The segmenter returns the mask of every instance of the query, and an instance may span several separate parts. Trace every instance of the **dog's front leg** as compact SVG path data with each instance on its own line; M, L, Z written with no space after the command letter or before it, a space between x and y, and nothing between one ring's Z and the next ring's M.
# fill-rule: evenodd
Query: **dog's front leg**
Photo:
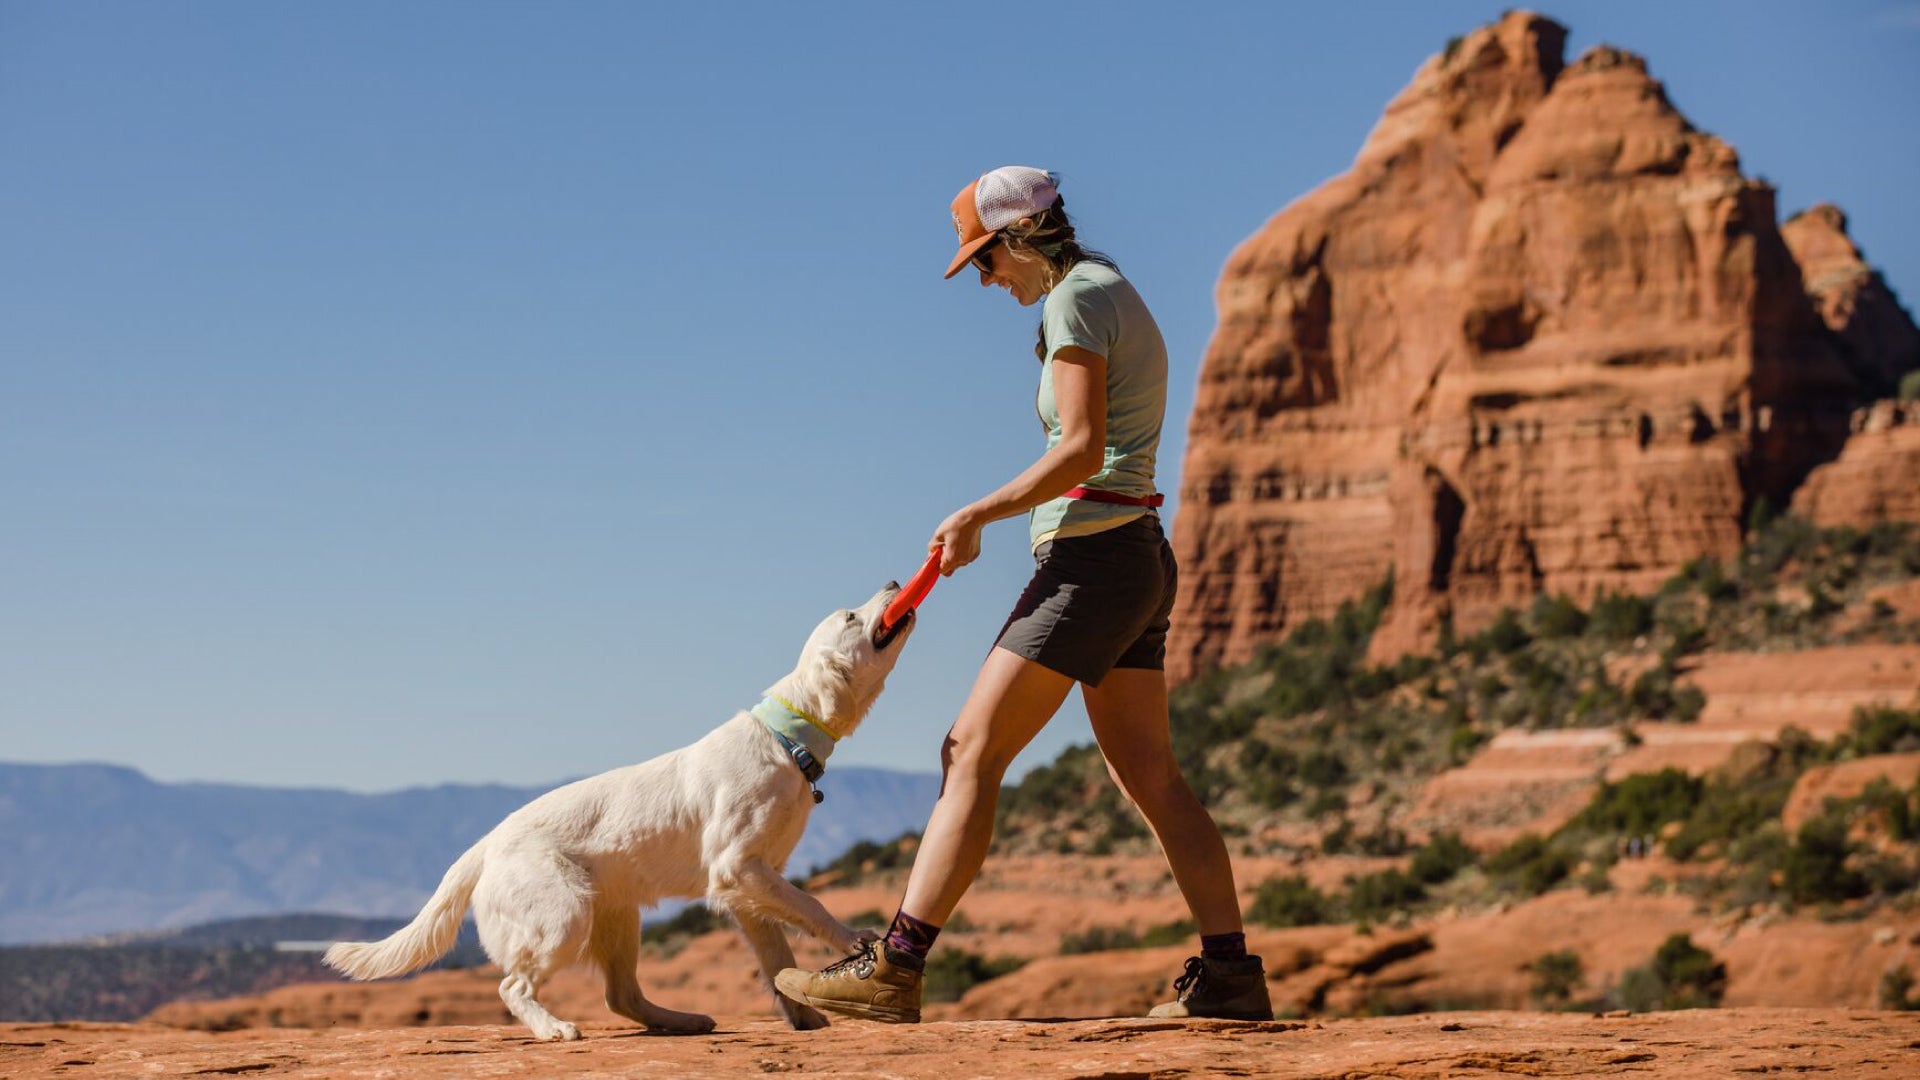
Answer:
M764 979L779 1008L795 1030L815 1030L829 1026L827 1017L812 1007L798 1003L782 995L774 985L774 979L780 971L795 966L795 960L781 924L763 915L735 911L735 919L743 935L754 952Z
M817 900L794 885L762 860L751 857L715 871L711 888L714 898L734 912L743 925L749 915L762 914L794 926L842 951L851 952L863 942L876 939L879 935L871 930L857 931L838 920Z

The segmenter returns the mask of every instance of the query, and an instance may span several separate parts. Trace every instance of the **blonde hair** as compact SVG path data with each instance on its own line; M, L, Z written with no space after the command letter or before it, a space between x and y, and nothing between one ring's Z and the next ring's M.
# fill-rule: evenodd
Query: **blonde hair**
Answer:
M1117 270L1117 265L1106 254L1082 246L1078 241L1075 229L1064 208L1064 198L1057 195L1051 207L1002 229L998 235L1010 258L1023 262L1042 261L1046 266L1045 285L1049 292L1080 261L1090 261ZM1039 328L1035 350L1037 358L1044 362L1047 354L1043 321Z

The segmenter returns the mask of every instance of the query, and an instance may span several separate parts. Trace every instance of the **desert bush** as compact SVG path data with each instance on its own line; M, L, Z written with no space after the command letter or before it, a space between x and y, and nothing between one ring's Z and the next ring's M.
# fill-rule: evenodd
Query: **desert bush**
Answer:
M835 874L837 884L853 884L863 880L867 874L910 866L919 834L910 831L891 841L879 842L864 840L857 842L839 856L826 864L814 867L806 877Z
M1770 580L1790 561L1806 561L1817 553L1822 538L1820 532L1806 519L1786 513L1766 523L1761 529L1749 533L1743 555L1743 572L1748 579L1757 583Z
M1484 630L1468 639L1463 643L1466 650L1476 662L1484 662L1490 655L1506 656L1518 652L1533 640L1512 608L1506 608L1501 610L1493 623Z
M1558 849L1537 834L1528 833L1486 860L1482 867L1503 885L1526 896L1539 895L1565 879L1572 871L1574 863L1573 857Z
M1852 716L1846 740L1846 748L1856 755L1864 756L1920 749L1920 708L1901 709L1879 704L1856 707Z
M1530 995L1541 1008L1556 1011L1574 1007L1574 996L1585 979L1585 968L1579 953L1570 948L1543 954L1525 966L1532 975Z
M1299 769L1299 758L1291 749L1275 745L1263 739L1249 737L1242 745L1240 757L1241 791L1258 805L1270 809L1279 809L1298 799L1300 792L1294 781Z
M1587 624L1587 616L1573 600L1564 594L1542 595L1535 599L1530 615L1534 631L1541 639L1552 640L1576 637L1583 632Z
M1880 1007L1884 1009L1904 1011L1920 1010L1920 1001L1910 994L1916 978L1906 964L1902 964L1885 972L1879 984L1878 993Z
M1452 879L1462 870L1472 866L1478 859L1477 853L1455 833L1446 832L1433 835L1426 843L1416 850L1410 863L1409 872L1416 880L1429 885L1437 885Z
M1356 836L1353 841L1353 847L1361 854L1378 857L1392 857L1404 854L1409 848L1407 837L1404 832L1390 825L1382 824L1376 829Z
M1862 875L1846 866L1853 847L1847 836L1847 822L1842 814L1826 813L1809 820L1802 826L1785 858L1782 884L1789 898L1796 903L1807 904L1856 898L1867 893L1867 884Z
M1658 772L1633 774L1617 783L1603 783L1588 805L1570 822L1569 827L1607 834L1630 836L1652 834L1669 822L1686 820L1700 802L1703 782L1678 769L1667 768Z
M1724 996L1727 980L1726 966L1709 952L1694 945L1686 932L1676 932L1665 940L1648 963L1625 972L1617 993L1627 1007L1636 1011L1667 1010L1716 1007Z
M1323 833L1320 839L1320 848L1322 853L1329 856L1345 854L1353 847L1355 829L1351 820L1343 816L1334 828Z
M1697 720L1706 700L1704 693L1693 685L1677 685L1671 661L1663 656L1662 662L1637 677L1628 693L1628 701L1639 715L1648 719L1690 722Z
M1070 932L1062 936L1059 948L1060 955L1073 955L1123 949L1133 949L1142 947L1141 936L1127 926L1095 926L1079 932Z
M965 950L942 948L934 951L927 961L922 991L926 1002L956 1002L971 986L1005 975L1023 966L1025 961L1015 958L1001 958L989 959Z
M1587 631L1590 635L1605 641L1630 641L1653 630L1653 604L1644 598L1621 593L1605 592L1597 598L1588 616Z
M1314 887L1301 875L1270 877L1258 887L1247 914L1251 921L1271 927L1281 928L1324 924L1332 920L1335 905L1331 899Z
M1348 883L1346 898L1349 917L1357 920L1370 921L1384 918L1403 908L1411 908L1425 898L1425 890L1421 883L1397 869L1389 869L1355 878Z
M1582 726L1590 727L1609 726L1625 719L1628 709L1627 695L1607 676L1604 666L1596 663L1591 668L1586 682L1575 699L1573 707L1573 717Z
M1690 860L1703 851L1731 853L1731 846L1736 840L1753 835L1768 824L1777 822L1794 783L1793 775L1744 779L1740 781L1712 780L1701 785L1697 800L1682 826L1664 845L1667 856L1683 861Z

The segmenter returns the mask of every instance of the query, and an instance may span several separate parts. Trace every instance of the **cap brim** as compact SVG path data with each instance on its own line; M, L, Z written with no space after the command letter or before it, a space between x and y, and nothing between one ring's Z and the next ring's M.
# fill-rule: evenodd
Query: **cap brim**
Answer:
M995 237L996 233L989 233L962 245L943 278L949 279L957 274L972 258L976 253L992 241Z

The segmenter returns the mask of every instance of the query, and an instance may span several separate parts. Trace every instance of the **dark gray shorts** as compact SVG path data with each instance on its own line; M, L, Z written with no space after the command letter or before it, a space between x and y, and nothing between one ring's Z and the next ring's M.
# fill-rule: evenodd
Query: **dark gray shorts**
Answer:
M1166 637L1177 584L1177 566L1156 514L1149 513L1124 525L1097 533L1045 542L1036 549L1036 571L998 637L996 645L1085 684L1097 686L1113 668L1164 669Z

